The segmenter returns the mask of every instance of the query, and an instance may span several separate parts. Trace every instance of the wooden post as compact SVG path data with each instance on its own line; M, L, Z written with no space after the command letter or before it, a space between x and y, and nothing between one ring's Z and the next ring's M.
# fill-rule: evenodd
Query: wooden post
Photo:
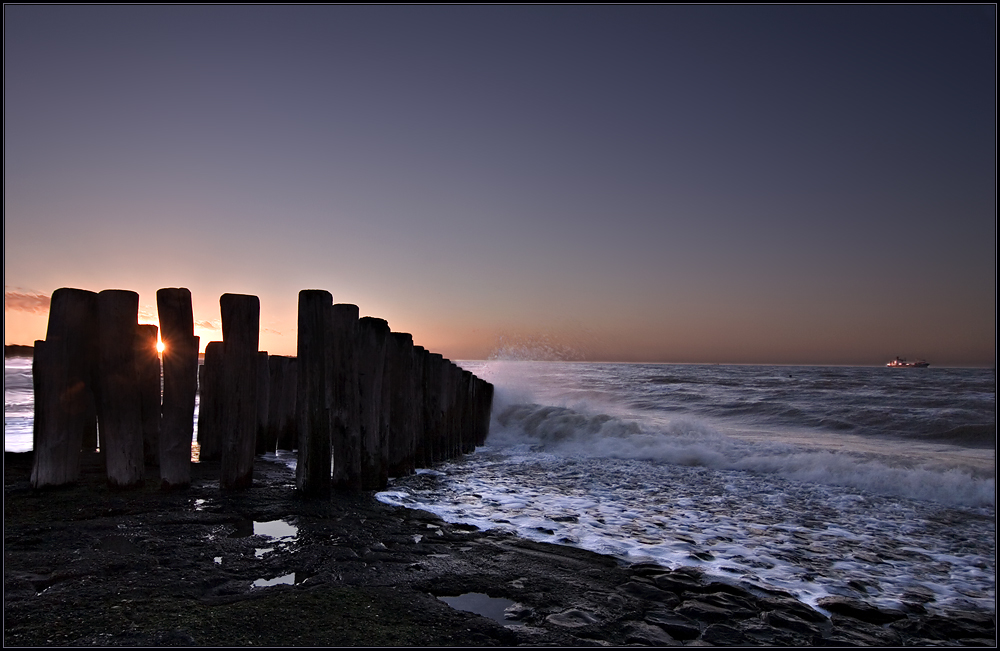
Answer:
M444 445L442 427L441 395L442 391L441 379L444 360L441 354L430 353L425 357L424 378L424 423L425 441L428 466L444 459Z
M160 465L161 487L165 489L186 487L191 483L191 448L193 436L193 420L197 386L199 338L193 335L193 311L190 291L186 288L162 288L157 291L157 307L163 345L163 396L160 429Z
M279 415L277 420L278 428L277 449L288 451L298 448L297 399L297 374L298 364L297 359L289 357L283 363L284 369Z
M275 446L269 442L268 431L268 426L270 403L270 380L269 357L267 352L262 351L257 354L257 431L255 439L255 454L261 454L275 451Z
M300 290L299 294L297 355L298 363L297 414L299 438L297 472L297 487L304 495L322 497L329 496L331 484L332 457L330 360L333 349L329 340L332 333L332 295L326 290Z
M198 427L199 459L200 463L220 461L222 453L223 438L221 404L223 389L222 383L225 345L221 340L207 343L202 371L203 378L200 384L200 397Z
M136 372L134 343L136 338L139 294L125 290L104 290L98 294L98 417L101 446L105 453L108 483L114 488L131 488L143 485L144 473L142 422L138 378Z
M223 393L220 400L223 429L223 440L220 487L224 490L250 488L252 481L257 415L256 395L257 391L257 356L259 341L259 324L260 304L257 296L226 293L220 299L224 346L222 379Z
M159 440L161 397L161 370L159 354L156 348L159 328L155 325L142 324L137 326L137 335L135 345L136 371L139 383L140 405L144 446L144 463L148 466L157 466L159 462Z
M413 363L414 353L411 334L392 332L388 341L387 356L391 396L389 406L390 412L387 442L388 462L388 476L399 477L414 473L414 446L415 442L413 410L414 410Z
M476 446L475 419L475 394L474 375L469 371L461 369L461 450L464 455L474 452Z
M333 487L339 490L362 490L361 470L360 405L358 359L358 338L359 308L354 304L334 304L332 308L332 333L330 338L332 349L331 385L332 389L332 409Z
M291 358L285 356L269 355L267 359L269 376L267 424L264 434L258 433L258 451L277 452L279 433L287 424L281 421L287 418L287 414L282 411L282 399L285 392L285 383L289 381L287 375L289 368L288 362Z
M492 403L494 389L492 384L481 379L477 378L477 435L476 444L480 446L485 445L488 434L491 419Z
M59 485L75 482L79 476L81 446L92 451L96 448L96 409L94 378L97 343L97 294L85 290L60 288L52 294L46 341L36 341L32 367L34 394L33 448L34 456L31 483L34 488Z
M424 369L428 352L421 346L414 346L414 364L413 375L414 397L413 413L414 423L414 468L425 468L429 466L427 454L427 442L424 424L424 404L425 400L424 383Z
M388 415L384 413L386 400L383 391L386 342L390 328L385 320L365 316L359 320L359 373L360 425L362 476L362 490L382 490L387 484L387 468L384 462L385 447L383 423L387 423Z

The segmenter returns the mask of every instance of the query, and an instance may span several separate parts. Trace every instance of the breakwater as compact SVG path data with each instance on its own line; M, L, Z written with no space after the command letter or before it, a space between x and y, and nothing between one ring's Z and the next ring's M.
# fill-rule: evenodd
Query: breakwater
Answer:
M254 455L279 449L298 449L296 488L305 495L323 497L337 490L381 490L391 478L470 452L486 441L494 386L414 343L411 334L392 332L385 320L360 316L357 305L335 304L326 290L302 290L299 295L297 357L271 356L259 349L260 304L256 296L224 293L220 299L223 341L207 343L203 366L198 364L199 337L194 336L191 294L186 288L166 288L156 292L160 326L138 325L138 293L124 290L88 291L63 287L53 293L46 339L36 341L32 369L35 397L31 485L36 488L74 483L80 475L81 453L101 450L110 487L126 489L143 485L147 469L158 468L164 490L190 485L195 396L201 394L197 437L200 459L220 463L219 486L224 490L243 490L252 484ZM158 334L164 346L161 357L155 352Z

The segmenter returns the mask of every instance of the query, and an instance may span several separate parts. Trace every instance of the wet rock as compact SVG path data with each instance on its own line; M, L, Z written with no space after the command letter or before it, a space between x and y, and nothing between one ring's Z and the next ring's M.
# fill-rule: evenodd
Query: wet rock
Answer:
M832 629L831 638L847 642L850 645L877 646L898 646L902 644L902 638L898 632L890 628L886 628L850 617L835 614L831 617Z
M681 644L659 627L644 622L630 621L625 624L624 629L625 642L628 644L639 644L651 646L676 646Z
M524 620L530 617L534 614L534 609L521 603L516 602L505 609L504 614L505 619L517 621L520 620Z
M686 574L676 573L662 574L655 575L651 578L659 588L679 594L686 591L700 591L703 585L695 578Z
M701 633L701 628L697 622L681 614L664 609L655 609L647 612L644 618L646 622L657 625L668 633L672 637L679 640L690 640L698 637Z
M598 623L599 619L589 612L576 608L572 608L562 612L552 614L546 617L547 622L554 625L569 628L574 628L592 625Z
M701 639L711 644L718 646L731 646L742 645L748 642L748 638L740 630L725 624L711 624L704 632Z
M730 620L732 616L728 609L721 607L709 604L696 600L689 600L684 602L676 608L676 612L680 613L688 618L704 622L718 622Z
M820 598L817 602L818 606L833 613L850 617L873 624L883 624L905 618L905 613L898 611L883 610L861 601L837 596Z
M759 603L764 610L778 610L793 614L799 618L809 622L818 623L827 621L826 615L790 597L770 596L760 600Z
M765 622L773 627L791 630L806 635L811 636L820 634L820 629L814 624L807 622L793 614L779 611L767 612L764 618Z
M678 604L680 600L677 596L644 582L634 580L626 583L619 587L622 592L643 600L651 601L671 606Z

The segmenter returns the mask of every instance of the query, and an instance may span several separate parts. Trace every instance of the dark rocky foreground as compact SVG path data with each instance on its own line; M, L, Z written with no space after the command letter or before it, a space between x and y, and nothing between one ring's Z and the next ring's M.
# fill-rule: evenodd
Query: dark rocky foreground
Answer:
M429 513L384 506L368 493L336 496L330 501L308 501L295 497L293 474L282 465L256 459L254 487L246 492L223 493L218 490L219 466L194 464L190 489L160 492L158 480L148 479L144 490L109 492L96 455L86 463L78 485L36 492L29 488L30 454L5 454L4 551L4 645L182 645L371 646L394 645L789 645L900 645L995 646L995 613L956 613L948 617L926 614L914 598L908 612L879 610L839 597L824 603L829 617L781 593L764 594L709 580L692 567L673 570L646 564L624 566L615 559L569 547L529 542L504 533L480 531L446 523ZM504 625L486 617L454 609L436 597L472 592L512 600ZM253 534L253 523L282 520L298 527L294 538L268 538ZM278 577L295 582L254 588L254 581Z

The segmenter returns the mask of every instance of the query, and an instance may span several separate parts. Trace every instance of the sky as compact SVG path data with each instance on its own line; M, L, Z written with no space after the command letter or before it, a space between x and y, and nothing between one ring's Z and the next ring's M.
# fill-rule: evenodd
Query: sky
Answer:
M4 5L4 211L5 343L28 344L45 336L48 298L58 287L137 290L141 322L156 323L155 292L160 287L189 287L201 344L221 339L219 297L224 293L256 294L261 302L261 351L295 355L298 291L321 288L451 359L521 358L692 363L880 364L898 355L945 365L996 366L996 5L638 6L36 6Z

